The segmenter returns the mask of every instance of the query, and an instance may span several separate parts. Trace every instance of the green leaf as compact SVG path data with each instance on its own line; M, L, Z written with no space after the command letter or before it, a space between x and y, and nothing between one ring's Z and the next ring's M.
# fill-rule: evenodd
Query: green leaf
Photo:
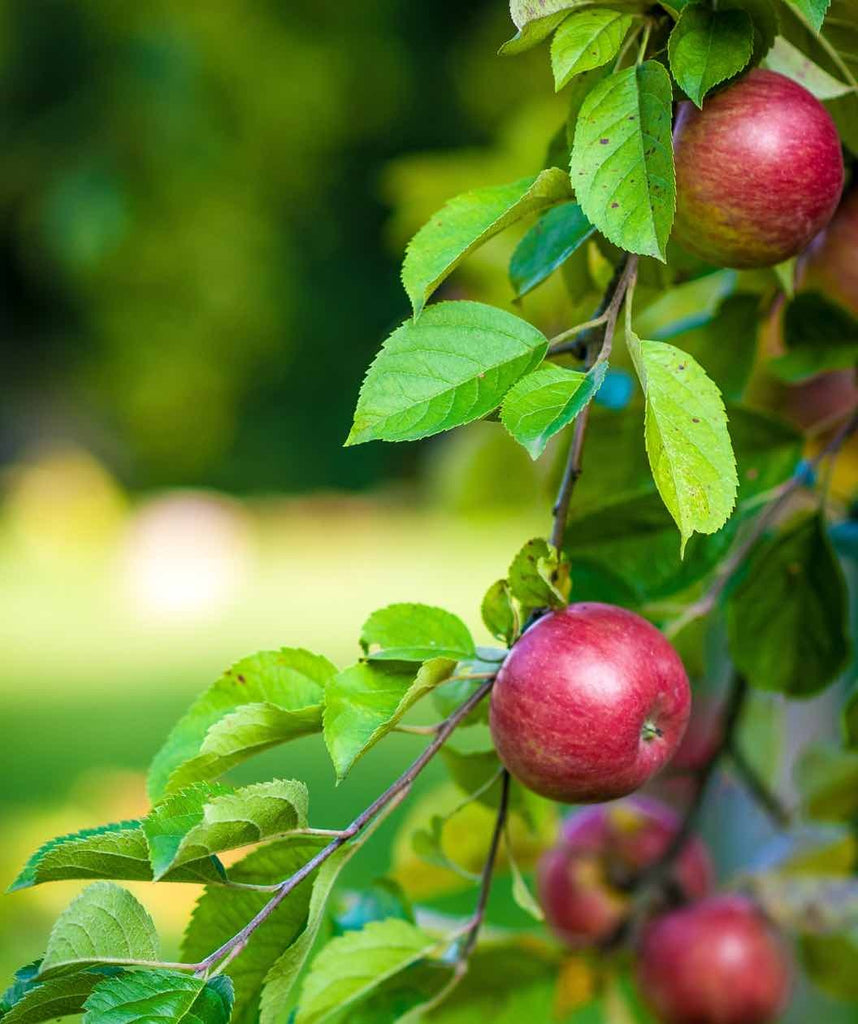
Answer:
M442 609L421 604L398 603L372 613L363 626L360 643L365 653L371 660L387 660L420 662L439 657L460 660L475 656L476 652L473 640L465 624L455 615Z
M294 942L281 955L267 973L261 999L259 1020L261 1024L281 1024L294 1002L293 988L316 942L324 916L325 907L340 871L362 846L393 808L395 801L355 838L337 850L320 866L313 879L311 896L304 929Z
M324 738L339 781L344 779L356 761L393 728L412 705L451 675L456 663L443 657L424 662L415 675L414 666L381 662L358 663L337 675L327 689L324 719Z
M737 9L715 10L701 3L692 3L684 8L670 36L668 47L671 71L680 87L698 107L702 107L704 97L716 85L738 74L748 63L752 55L754 34L752 20L745 11Z
M501 410L501 420L508 431L528 452L534 460L540 457L550 439L569 424L586 406L599 390L608 368L607 362L601 362L585 373L546 363L517 382L506 395Z
M309 908L314 875L298 884L279 908L253 933L241 955L228 967L235 986L235 1002L231 1024L257 1024L261 990L266 974L282 954L303 933ZM182 960L194 963L200 961L238 932L270 900L271 892L238 891L209 887L199 899L187 928L182 947ZM322 848L324 840L316 838L304 838L299 840L282 840L256 850L231 867L230 874L233 881L253 885L273 884L288 878L307 863Z
M570 580L568 564L555 548L542 538L535 538L525 544L515 557L510 566L508 576L511 595L526 609L538 608L543 606L560 607L568 602Z
M803 936L799 944L802 966L817 987L838 999L853 1003L858 999L858 927L838 935Z
M338 908L333 917L334 934L338 935L360 930L371 922L393 919L415 923L415 918L413 906L399 883L390 878L382 877L375 880L368 886L357 892L345 894L341 900L342 909Z
M831 744L815 743L804 748L796 764L794 774L795 782L801 796L803 812L810 818L819 821L850 821L858 812L858 752L841 750Z
M766 67L791 79L804 87L820 100L828 100L847 95L852 91L852 87L836 78L816 64L800 50L782 36L778 36L775 41L765 60Z
M822 27L827 12L830 5L831 0L786 0L786 2L796 8L800 14L811 26L818 33Z
M505 311L471 301L437 303L428 309L418 321L407 321L387 339L368 371L359 396L353 427L345 444L352 445L376 439L392 441L415 440L478 419L495 409L511 385L541 362L549 345L544 335L529 323Z
M211 786L195 786L169 797L147 817L144 826L156 881L178 866L213 856L217 853L270 839L307 826L308 794L304 783L293 780L275 780L248 786L233 792L212 793Z
M484 805L493 808L498 807L500 792L500 779L502 767L495 749L461 752L448 745L442 748L441 755L452 779L463 792Z
M719 270L654 293L652 301L636 302L635 317L636 329L641 335L658 340L670 340L684 331L707 324L714 318L720 305L736 291L738 275L734 270Z
M787 732L786 711L785 703L779 695L752 689L746 698L734 740L735 745L760 778L766 782L771 789L777 791Z
M537 921L544 921L544 913L542 908L529 887L515 859L511 843L505 830L505 839L508 863L512 876L512 893L514 901L524 912Z
M240 661L194 702L190 709L174 728L153 762L149 776L149 792L153 801L186 785L213 775L181 770L182 764L223 745L216 729L223 720L247 704L273 706L286 712L278 724L283 740L320 730L324 686L338 671L326 658L295 648L285 648L279 651L259 653ZM241 717L235 724L245 724ZM244 758L239 755L233 764Z
M69 966L77 969L92 964L128 963L152 961L158 958L158 939L153 922L145 909L130 892L109 882L96 882L85 888L62 913L55 923L50 935L41 969L42 974Z
M695 360L681 350L667 343L641 340L627 327L626 336L627 344L644 391L646 405L645 428L646 449L656 487L680 530L682 551L693 533L714 534L727 522L735 504L738 482L735 459L728 431L725 409L718 389Z
M432 952L439 944L439 940L430 936L414 925L402 920L391 919L370 923L363 929L334 939L324 946L313 962L302 988L296 1024L320 1024L333 1018L343 1009L363 999L386 980Z
M506 228L527 215L539 212L572 197L568 174L559 168L548 168L538 175L525 178L510 184L476 189L450 200L414 237L409 243L402 269L402 280L413 307L415 318L419 317L428 299L439 285L467 255Z
M102 981L87 999L85 1006L84 1024L150 1024L155 1021L168 1021L174 1024L185 1021L189 1024L228 1024L233 1004L232 983L226 975L219 975L210 980L169 970L157 969L124 974Z
M514 37L501 46L499 53L505 56L517 55L537 45L550 35L575 8L587 8L591 0L510 0L510 11L512 19L518 31Z
M819 692L835 680L847 664L850 650L847 622L847 599L844 581L820 515L810 515L799 520L774 537L759 542L749 560L744 578L729 597L727 615L730 651L736 667L755 687L781 692L794 697L806 697Z
M517 611L512 601L508 580L503 579L495 582L487 591L481 604L481 616L486 627L493 636L510 644L516 635L519 627Z
M0 1018L5 1014L38 984L38 977L41 960L36 960L23 966L15 971L11 985L0 996Z
M784 930L800 934L832 934L858 924L858 878L838 876L787 875L775 872L751 875L746 882L755 899L771 919Z
M576 74L602 66L615 57L632 22L630 15L605 8L593 7L581 11L566 19L556 31L551 46L551 59L556 91L561 90Z
M801 381L829 370L851 368L858 360L858 320L840 306L813 292L798 294L787 306L784 316L784 340L787 353L769 362L770 369L780 378L789 382Z
M533 227L522 238L512 256L509 269L510 281L517 297L523 297L544 281L574 253L592 234L594 229L576 203L568 202L555 207L542 215Z
M855 682L844 704L842 717L844 734L846 744L851 747L858 747L858 682Z
M593 88L583 103L577 122L571 161L571 177L577 199L589 221L610 241L624 250L665 260L665 246L672 227L675 209L675 181L671 135L672 90L668 73L659 63L650 60L608 77Z
M86 999L96 984L104 980L104 975L84 971L70 976L58 977L33 985L29 984L19 997L8 1003L9 1009L4 1013L0 1005L0 1016L5 1024L39 1024L44 1021L50 1021L62 1017L81 1013Z

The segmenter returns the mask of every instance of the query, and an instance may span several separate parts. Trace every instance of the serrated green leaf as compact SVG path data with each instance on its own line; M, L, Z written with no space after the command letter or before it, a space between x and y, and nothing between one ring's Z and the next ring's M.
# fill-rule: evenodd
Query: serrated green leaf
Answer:
M551 59L556 91L561 90L576 74L602 66L615 57L632 22L631 15L604 8L592 7L583 10L566 19L555 32L551 46Z
M475 656L476 652L473 640L465 624L455 615L443 609L415 603L398 603L373 612L362 627L360 642L366 655L372 660L383 660L420 662L439 657L461 660Z
M829 100L847 95L853 91L850 85L839 80L815 63L799 49L782 36L778 36L766 57L765 62L766 67L791 79L804 87L820 100Z
M542 538L535 538L525 544L512 561L509 569L508 578L511 594L524 608L529 609L546 606L557 607L567 604L570 586L568 564L555 548Z
M682 551L693 533L713 534L727 522L735 504L738 482L736 463L727 427L727 418L719 390L696 361L688 354L667 343L642 340L627 326L626 341L644 392L646 406L645 429L646 448L656 487L680 530Z
M293 780L274 780L241 788L234 792L213 790L208 786L195 786L169 797L148 816L144 823L155 877L160 878L176 867L250 844L274 838L307 826L308 794L304 783Z
M432 952L439 944L438 938L431 937L414 925L402 920L390 919L370 923L363 929L334 939L324 946L312 963L302 988L296 1024L321 1024L332 1019L344 1008L352 1006L367 996L386 980Z
M414 703L451 675L456 663L446 658L436 658L424 663L415 674L414 666L391 662L361 662L339 673L327 688L324 721L324 738L339 782L347 775L356 761L393 728Z
M7 1024L35 1024L81 1013L86 999L96 984L104 980L104 975L84 971L70 976L58 977L39 983L29 983L21 987L20 995L8 1002L6 1012L0 1004L0 1018Z
M807 817L817 821L838 822L850 822L858 812L858 752L838 749L835 745L818 742L805 747L795 764L794 779L802 801L802 808Z
M524 217L572 198L568 174L559 168L548 168L535 177L528 177L507 185L493 186L472 190L449 201L414 237L408 246L402 270L403 284L412 304L415 318L419 317L428 299L438 286L468 254L509 226Z
M663 261L665 246L672 227L675 209L675 181L671 132L672 90L669 75L659 63L650 60L610 76L596 85L584 100L577 120L571 162L571 178L577 199L589 221L604 234L607 239L626 251L653 256Z
M846 310L816 292L806 292L798 295L788 303L784 315L784 341L787 353L770 361L769 366L772 372L781 379L790 382L802 381L826 371L853 367L858 359L858 320Z
M704 97L716 85L739 73L748 64L753 50L754 32L752 20L745 11L738 9L726 9L716 10L701 3L692 3L684 8L670 36L668 47L671 71L680 87L698 107L702 106Z
M187 974L160 969L128 973L102 981L87 999L85 1006L84 1024L150 1024L155 1021L168 1021L172 1024L228 1024L233 1004L232 984L229 977L220 975L208 980Z
M779 534L759 542L747 563L745 576L728 598L727 616L730 652L737 669L756 687L804 698L820 691L833 682L847 664L850 650L845 583L820 515L811 515L794 522Z
M263 981L271 967L301 934L306 923L314 875L299 884L289 895L288 899L253 933L241 955L228 967L235 986L235 1003L231 1024L256 1024ZM182 947L182 957L186 962L198 963L235 934L262 909L271 897L271 892L238 891L209 887L199 899L187 928ZM274 884L288 878L307 863L324 845L324 839L306 837L299 839L278 841L256 850L231 867L230 876L233 881L253 885Z
M262 1024L280 1024L294 1004L294 986L315 944L324 917L325 907L341 870L367 840L395 806L395 802L387 807L379 816L356 837L333 853L319 868L313 878L311 895L304 929L272 966L266 976L261 998L259 1019Z
M153 880L153 874L142 820L134 820L110 824L55 838L44 844L30 858L8 890L13 891L48 882L73 879ZM207 859L171 871L164 877L166 881L199 883L218 882L222 876L216 864Z
M214 753L235 745L224 743L218 728L225 718L247 705L278 708L284 712L279 722L275 713L240 717L235 724L245 726L256 717L264 731L266 724L285 739L320 730L324 686L338 671L326 658L295 648L285 648L279 651L261 652L237 663L199 697L170 733L166 742L154 759L149 775L149 794L154 801L193 782L214 777L206 772L182 771L181 766L202 754ZM231 723L227 723L226 732L229 737ZM233 764L244 758L238 755Z
M811 26L816 32L820 32L831 2L831 0L786 0L786 2L796 8L801 15Z
M495 582L487 591L481 604L481 616L486 627L493 636L511 645L519 627L517 612L511 598L508 581L504 579Z
M377 439L392 441L416 440L478 419L495 409L513 383L540 363L549 345L544 335L529 323L505 311L470 301L435 303L416 321L407 321L387 339L368 371L361 390L347 446Z
M574 253L592 234L594 229L576 203L568 202L555 207L542 215L536 223L523 237L516 248L511 259L509 273L511 283L517 297L523 297L544 281ZM568 149L564 146L565 158L564 163L568 163Z
M518 33L500 47L499 54L506 56L515 56L537 45L545 39L561 24L571 11L589 6L591 0L510 0L510 13Z
M150 915L129 891L109 882L96 882L85 888L59 916L51 932L41 970L42 975L68 967L78 969L93 964L128 963L152 961L158 958L158 937Z
M501 407L501 421L511 436L523 446L534 460L540 457L551 438L571 423L593 398L604 380L608 367L607 362L599 362L587 374L549 363L545 364L519 380L508 392Z

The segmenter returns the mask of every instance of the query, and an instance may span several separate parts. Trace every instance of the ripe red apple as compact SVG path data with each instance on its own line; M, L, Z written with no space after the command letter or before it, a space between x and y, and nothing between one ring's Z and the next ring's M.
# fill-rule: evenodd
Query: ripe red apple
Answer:
M683 665L673 647L653 625L626 609L599 603L578 603L545 615L518 640L499 672L491 694L490 724L493 741L506 768L527 787L546 797L568 803L596 803L624 796L640 787L669 760L681 740L690 712L690 688Z
M811 244L800 268L800 286L802 290L818 291L828 298L838 303L858 318L858 187L853 187L844 198L827 228Z
M674 138L677 190L677 209L673 235L680 245L708 262L725 267L746 268L771 266L798 254L831 219L841 195L844 173L841 145L834 122L822 104L800 84L770 70L754 69L727 88L708 97L700 111L691 102L682 103L676 120Z
M620 887L623 881L630 881L660 858L680 828L680 818L660 801L637 795L618 802L585 809L572 814L563 825L558 843L542 857L538 869L539 898L549 925L560 940L573 947L591 944L607 937L619 926L626 915L630 899L629 894ZM708 893L712 885L713 869L707 850L699 838L691 837L676 862L674 877L687 899L700 899Z
M710 898L669 913L655 920L644 929L639 952L638 975L641 993L664 1024L765 1024L775 1019L785 1008L791 985L791 961L782 941L756 906L746 898L735 894Z

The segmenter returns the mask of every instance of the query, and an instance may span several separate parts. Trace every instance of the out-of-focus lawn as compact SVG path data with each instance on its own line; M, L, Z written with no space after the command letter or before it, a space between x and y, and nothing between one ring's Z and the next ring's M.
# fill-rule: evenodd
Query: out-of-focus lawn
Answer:
M258 649L301 644L345 665L358 655L358 631L368 612L390 601L415 599L440 604L460 614L481 641L488 639L479 621L479 603L486 586L502 574L522 538L538 531L540 522L517 515L479 521L412 511L392 502L336 498L243 505L209 495L174 494L131 508L101 500L88 509L61 499L35 516L30 495L25 509L6 503L0 542L0 629L4 661L0 684L0 812L5 840L0 847L0 880L5 888L30 852L51 836L140 813L145 807L143 772L168 730L190 701L233 661ZM333 828L365 804L418 749L419 740L399 736L370 754L338 790L320 737L268 753L237 772L235 778L300 777L310 785L313 822ZM41 953L51 921L81 885L61 882L4 897L0 914L0 977ZM195 886L133 886L155 917L170 953L197 892ZM385 869L387 840L380 834L353 864L351 879L364 882Z

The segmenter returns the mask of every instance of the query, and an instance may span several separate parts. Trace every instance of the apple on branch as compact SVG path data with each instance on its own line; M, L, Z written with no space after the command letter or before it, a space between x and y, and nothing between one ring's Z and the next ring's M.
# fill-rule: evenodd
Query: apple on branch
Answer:
M689 718L691 699L689 682L681 660L669 641L646 619L621 607L598 603L578 603L547 614L526 631L513 648L499 672L491 695L490 724L493 740L503 765L523 784L540 795L566 803L596 803L619 798L637 790L669 761L680 743Z

